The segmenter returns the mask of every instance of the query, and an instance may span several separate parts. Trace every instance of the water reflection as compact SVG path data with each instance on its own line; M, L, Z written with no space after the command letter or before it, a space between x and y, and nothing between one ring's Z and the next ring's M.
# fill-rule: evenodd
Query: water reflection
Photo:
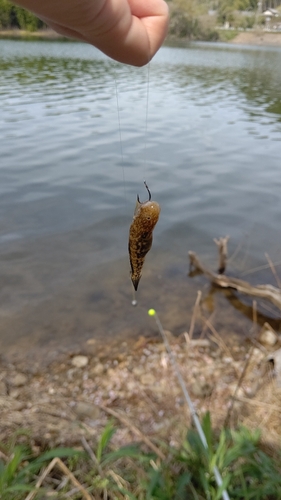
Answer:
M178 333L187 329L197 289L201 287L208 298L208 285L203 277L188 278L187 250L195 250L213 266L216 258L212 238L230 233L230 252L242 247L228 270L236 275L265 261L264 252L268 251L273 260L280 260L280 181L281 50L231 47L227 45L193 44L183 48L163 47L149 68L131 68L112 62L93 48L79 43L0 41L0 151L1 155L0 212L0 302L2 350L35 348L68 349L92 337L99 338L149 334L154 331L146 312L147 308L157 308L165 327ZM142 193L144 177L150 186L153 196L162 206L161 218L155 231L153 250L147 258L139 294L139 308L130 310L131 293L127 249L128 232L137 193ZM251 316L230 294L215 293L214 301L219 323L225 330L248 331ZM255 282L273 282L271 272L266 270L250 277ZM120 131L116 96L119 105Z

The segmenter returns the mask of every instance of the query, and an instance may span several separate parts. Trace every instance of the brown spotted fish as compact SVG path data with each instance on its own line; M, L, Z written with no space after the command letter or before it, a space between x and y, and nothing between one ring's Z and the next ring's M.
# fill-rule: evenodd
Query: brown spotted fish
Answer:
M141 277L141 273L145 258L152 245L152 236L153 230L159 218L160 212L160 207L158 203L154 201L151 201L151 194L147 185L145 181L144 183L149 195L149 199L144 202L140 202L138 195L134 214L129 233L129 246L128 244L131 269L131 278L135 291L137 291L138 285Z

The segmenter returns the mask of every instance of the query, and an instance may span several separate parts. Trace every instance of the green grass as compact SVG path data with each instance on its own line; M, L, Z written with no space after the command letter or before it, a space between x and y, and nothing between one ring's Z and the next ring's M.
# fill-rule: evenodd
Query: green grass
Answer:
M230 30L223 29L219 30L218 29L219 40L222 42L228 42L232 40L238 35L239 31L237 30Z
M219 500L221 493L217 487L213 472L214 465L218 467L223 480L223 487L227 489L231 499L256 500L281 500L281 450L275 450L274 454L264 451L260 441L260 434L258 430L251 431L244 427L235 430L223 429L219 432L212 431L210 414L206 413L201 423L210 449L205 450L196 431L192 428L188 429L185 439L180 447L172 447L163 442L157 444L165 456L165 460L160 460L158 456L145 450L140 444L133 444L113 451L111 441L116 430L112 422L108 423L91 453L71 448L56 448L35 456L28 445L17 445L14 440L8 444L0 446L1 451L0 464L0 499L5 500L24 500L30 491L34 490L35 484L44 469L54 457L60 457L85 490L96 499L165 500L203 499L212 500ZM65 482L65 471L54 468L36 492L35 499L50 497L56 499L68 498L67 492L72 491L70 498L74 500L85 498L79 489L73 487L70 480Z

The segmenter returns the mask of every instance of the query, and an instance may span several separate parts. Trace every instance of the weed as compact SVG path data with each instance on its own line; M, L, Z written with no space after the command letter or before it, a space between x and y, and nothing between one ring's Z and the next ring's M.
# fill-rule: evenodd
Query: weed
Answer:
M217 432L212 429L210 413L206 413L201 421L208 445L208 450L204 447L196 430L189 428L181 447L162 446L166 459L162 460L155 454L143 449L139 443L113 450L111 440L116 429L112 421L107 424L96 445L95 450L89 456L71 448L57 448L46 452L37 457L33 456L30 448L15 445L6 457L0 460L0 499L5 500L24 500L28 491L35 489L36 476L47 463L56 457L64 458L70 471L86 490L99 498L142 500L184 500L188 498L192 500L220 500L223 489L227 489L231 499L240 500L281 500L281 450L275 452L274 458L263 450L260 440L260 434L258 430L251 431L244 426L235 430L227 428ZM219 469L224 483L218 490L213 471L215 466ZM64 498L63 493L66 488L54 486L51 492L53 498ZM37 496L45 493L42 487L37 491ZM73 494L72 498L81 498L80 492ZM56 473L56 484L59 481Z

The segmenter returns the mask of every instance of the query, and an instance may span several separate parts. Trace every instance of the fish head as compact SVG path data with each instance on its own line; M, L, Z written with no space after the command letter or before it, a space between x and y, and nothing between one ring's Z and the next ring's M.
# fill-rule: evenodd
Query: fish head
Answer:
M139 211L141 218L143 229L149 232L153 231L153 230L155 226L158 221L161 209L160 210L160 206L157 202L153 201L148 201L146 202L141 204L140 208L139 206Z

